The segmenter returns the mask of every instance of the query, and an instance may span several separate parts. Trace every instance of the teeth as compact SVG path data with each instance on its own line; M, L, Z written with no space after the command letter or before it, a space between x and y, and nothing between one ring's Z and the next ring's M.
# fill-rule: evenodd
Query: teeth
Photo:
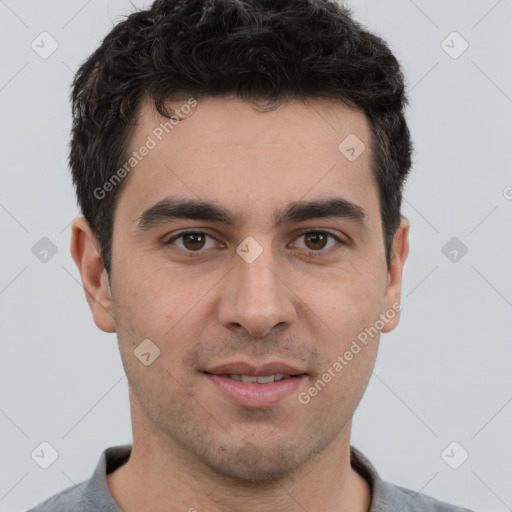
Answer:
M245 383L253 383L257 382L258 378L257 376L246 376L242 375L241 377L241 381Z
M267 376L253 376L237 375L231 374L230 378L236 381L247 383L253 383L264 384L273 382L281 380L289 377L283 374L275 374Z
M261 384L264 384L274 382L274 375L269 375L271 376L265 376L257 377L257 382Z

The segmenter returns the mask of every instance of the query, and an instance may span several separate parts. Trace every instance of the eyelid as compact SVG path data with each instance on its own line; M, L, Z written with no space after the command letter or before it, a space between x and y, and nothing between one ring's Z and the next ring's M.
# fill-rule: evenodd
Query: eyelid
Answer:
M298 235L294 238L297 238L305 234L310 233L323 233L327 234L340 241L343 242L343 241L338 234L334 233L328 229L326 228L312 228L308 227L303 229L299 231Z

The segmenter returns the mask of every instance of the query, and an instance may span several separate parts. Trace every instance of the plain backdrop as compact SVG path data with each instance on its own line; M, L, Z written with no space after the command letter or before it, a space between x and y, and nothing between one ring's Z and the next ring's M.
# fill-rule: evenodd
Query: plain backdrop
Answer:
M477 511L502 512L512 509L512 381L510 365L512 358L512 189L511 156L512 75L510 55L512 48L512 0L391 0L351 1L356 19L387 40L404 67L410 99L407 115L416 149L413 168L405 193L403 212L411 222L411 251L405 268L402 319L396 331L383 335L374 375L354 419L352 444L361 450L386 480ZM69 252L70 224L78 212L66 160L70 123L69 91L74 72L122 16L149 2L87 0L0 0L0 95L1 151L0 224L2 236L0 275L1 348L0 425L1 438L0 511L23 511L64 488L89 478L104 447L132 442L127 386L114 335L96 329L84 296L79 276ZM59 458L46 470L34 460L44 441L57 451Z

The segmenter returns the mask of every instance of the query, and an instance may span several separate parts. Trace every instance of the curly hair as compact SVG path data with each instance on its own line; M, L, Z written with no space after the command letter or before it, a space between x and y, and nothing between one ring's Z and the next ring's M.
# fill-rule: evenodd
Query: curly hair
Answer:
M93 191L104 184L127 158L130 137L141 102L148 97L162 116L170 118L164 104L178 95L207 96L216 97L232 95L253 103L261 102L274 109L287 99L331 98L364 112L371 126L372 171L377 181L386 258L388 265L394 235L399 224L403 185L411 166L412 145L404 113L407 102L402 71L399 63L385 42L353 19L351 10L333 0L156 0L149 9L132 13L115 26L91 56L82 64L74 79L71 96L73 117L69 160L79 206L98 241L105 269L110 276L112 239L116 199L127 179L103 198L97 198Z

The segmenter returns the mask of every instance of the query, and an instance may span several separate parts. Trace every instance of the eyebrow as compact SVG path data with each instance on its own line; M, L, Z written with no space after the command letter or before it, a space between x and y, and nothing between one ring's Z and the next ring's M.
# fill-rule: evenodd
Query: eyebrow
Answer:
M144 211L137 219L137 231L146 231L164 223L177 219L199 220L222 223L232 227L240 223L242 216L232 213L224 207L213 202L185 199L165 198ZM295 223L318 218L338 218L347 219L356 223L361 227L366 227L367 214L362 207L344 198L330 198L317 200L293 202L274 212L273 217L274 227L289 223Z

